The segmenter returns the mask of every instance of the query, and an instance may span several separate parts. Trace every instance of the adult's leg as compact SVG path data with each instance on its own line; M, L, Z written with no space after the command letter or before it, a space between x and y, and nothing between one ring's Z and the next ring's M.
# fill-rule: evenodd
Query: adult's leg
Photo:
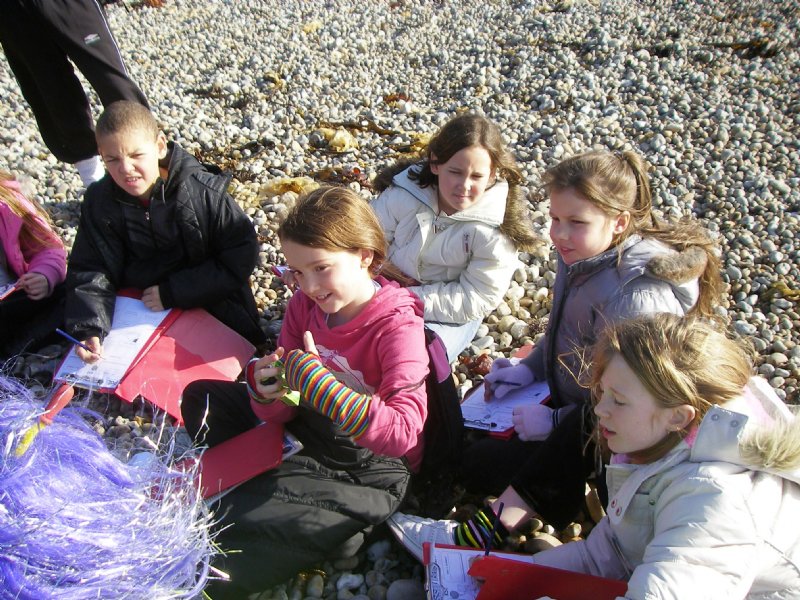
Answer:
M183 391L181 403L181 412L187 432L196 443L214 446L258 425L260 421L250 407L250 402L245 385L241 383L210 380L198 380L188 385Z
M215 512L221 516L223 528L216 539L222 550L232 551L214 564L232 577L230 583L214 582L207 590L213 598L245 598L247 594L264 590L336 554L341 546L358 537L360 533L382 522L397 510L408 486L409 472L401 460L375 456L359 469L347 471L330 469L301 453L288 459L277 469L246 482L222 498Z
M19 84L23 95L33 111L41 135L48 148L61 161L73 163L96 154L92 115L87 97L63 48L59 46L52 30L37 12L35 3L24 0L7 0L3 5L3 17L0 21L0 39L9 64Z
M97 93L104 106L119 100L130 100L148 106L145 96L136 84L132 81L123 61L120 51L102 8L96 0L39 0L44 16L56 32L60 44Z

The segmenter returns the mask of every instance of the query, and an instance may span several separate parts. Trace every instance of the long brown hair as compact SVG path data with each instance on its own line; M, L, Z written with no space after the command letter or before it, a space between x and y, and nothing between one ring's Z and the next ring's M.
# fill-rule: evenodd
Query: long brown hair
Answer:
M373 251L373 259L369 269L370 274L373 278L380 274L403 285L410 285L414 282L406 276L386 259L387 245L383 230L374 212L367 201L349 188L334 186L322 186L300 197L280 225L277 233L280 240L290 240L301 245L333 251L354 251L364 249Z
M655 238L679 251L698 246L705 254L705 268L700 278L699 299L690 312L707 317L715 317L714 307L719 303L725 288L720 272L719 246L710 236L707 230L695 221L684 219L668 223L657 218L652 209L652 195L648 174L648 164L641 156L633 152L589 151L566 159L546 171L542 177L542 185L548 194L557 191L572 189L581 197L598 207L610 217L615 217L626 210L631 216L628 227L614 240L620 249L622 242L631 235L637 234L644 238Z
M10 173L0 169L0 200L8 206L14 214L22 219L22 227L19 234L19 239L21 244L36 251L48 248L60 248L63 244L52 229L53 224L49 215L39 203L33 198L25 198L33 208L33 212L21 201L17 194L3 184L8 181L16 181L15 177Z
M423 187L438 185L438 176L431 171L431 164L439 165L448 162L458 151L475 146L485 149L489 155L493 172L499 178L506 181L508 185L508 194L503 222L499 228L514 244L518 250L530 251L543 243L542 239L532 231L523 189L524 179L513 154L506 145L496 124L485 117L474 113L464 113L449 120L430 140L424 151L422 160L402 160L379 173L375 180L376 190L381 191L390 185L392 177L414 163L418 164L420 168L409 170L409 177Z

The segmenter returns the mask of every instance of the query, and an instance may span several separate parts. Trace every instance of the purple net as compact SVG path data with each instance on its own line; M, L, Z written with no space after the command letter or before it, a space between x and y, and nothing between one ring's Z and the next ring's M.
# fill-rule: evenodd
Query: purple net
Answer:
M43 408L23 385L0 375L0 599L22 599L171 598L198 598L207 581L213 549L209 513L192 482L194 473L177 472L155 456L142 467L128 465L115 458L77 410L69 407L38 433L29 449L21 457L15 454L16 444L28 428L35 424Z

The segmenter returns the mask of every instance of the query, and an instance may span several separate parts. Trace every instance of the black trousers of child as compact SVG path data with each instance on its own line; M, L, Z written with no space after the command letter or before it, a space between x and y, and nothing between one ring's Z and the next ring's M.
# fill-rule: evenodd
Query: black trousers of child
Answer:
M287 580L301 571L327 559L341 558L354 555L372 528L381 523L397 510L407 490L410 472L402 459L376 456L368 452L368 458L349 465L333 464L308 432L290 422L286 425L306 446L301 452L284 460L278 468L248 481L223 496L214 509L220 520L220 530L216 539L222 550L231 552L215 560L215 566L230 575L231 582L214 581L206 589L214 600L256 598L261 591ZM256 425L260 422L251 409L245 386L238 383L198 380L184 390L181 409L187 431L198 443L213 446Z
M589 407L575 409L566 415L546 440L538 442L524 442L515 435L510 441L488 437L477 440L466 449L462 466L462 481L467 489L474 492L498 495L509 485L540 515L558 530L573 521L584 505L586 480L594 473L598 474L595 481L604 507L608 501L603 467L596 455L596 448L591 435L593 424Z
M94 131L94 122L88 98L73 68L74 63L97 93L104 106L118 100L132 100L148 106L145 96L129 77L102 8L96 0L3 0L0 24L0 40L9 64L34 115L44 142L53 154L63 162L74 163L97 155Z
M50 296L41 300L30 300L23 291L17 291L0 301L0 359L5 359L25 351L37 348L49 338L56 339L55 328L63 326L63 319L65 288L63 283L56 286Z

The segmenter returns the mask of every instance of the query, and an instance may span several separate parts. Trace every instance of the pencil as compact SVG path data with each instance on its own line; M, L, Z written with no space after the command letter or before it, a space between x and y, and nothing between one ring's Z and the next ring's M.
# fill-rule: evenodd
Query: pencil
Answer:
M96 352L86 345L64 331L56 327L55 331L66 339L74 344L79 346L85 350L93 354L98 354Z
M497 529L497 525L500 519L504 506L504 502L500 501L497 512L495 516L490 534L486 544L484 556L488 556L490 552L494 539Z

